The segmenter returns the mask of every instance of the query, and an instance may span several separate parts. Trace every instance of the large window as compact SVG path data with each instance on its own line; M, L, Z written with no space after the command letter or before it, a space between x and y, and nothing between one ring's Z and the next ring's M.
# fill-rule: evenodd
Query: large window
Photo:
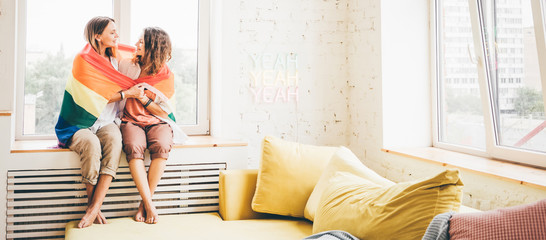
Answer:
M442 30L438 36L438 64L439 116L439 139L443 142L479 149L485 149L485 135L478 80L478 71L474 60L468 55L475 50L472 36L470 16L468 9L468 0L459 1L453 0L450 1L440 1L440 7L445 10L439 13L438 24Z
M436 67L435 101L436 119L435 124L436 132L434 142L435 146L502 159L540 166L546 166L546 135L545 98L544 94L546 87L546 42L544 38L544 13L541 1L521 0L506 1L484 0L437 0L435 5Z
M93 16L109 16L116 20L121 43L132 45L136 42L144 27L155 26L161 27L169 33L173 45L172 60L168 63L175 76L176 100L176 120L188 134L208 134L209 129L208 112L208 79L209 3L205 0L194 0L188 1L166 0L155 1L139 0L27 0L18 2L19 15L18 24L18 56L17 131L16 135L18 139L46 138L54 138L54 127L59 113L66 81L70 77L73 57L86 45L83 35L85 25Z

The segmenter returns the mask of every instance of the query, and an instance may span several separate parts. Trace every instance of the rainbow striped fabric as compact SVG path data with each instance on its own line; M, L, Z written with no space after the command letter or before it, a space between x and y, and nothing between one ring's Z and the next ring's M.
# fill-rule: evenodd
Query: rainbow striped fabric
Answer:
M174 99L174 77L166 65L157 75L134 80L125 76L116 70L107 59L100 56L88 43L81 52L77 54L73 62L72 75L68 80L65 89L63 101L58 121L55 127L55 131L59 142L59 146L63 147L67 147L72 136L79 130L91 127L99 117L109 100L115 93L128 88L138 83L147 83L163 93L169 100ZM132 47L120 44L117 51L121 53L122 56L134 51ZM175 120L172 111L168 114L174 123ZM168 105L170 101L166 103Z
M171 108L175 106L175 100L174 93L175 95L174 82L174 75L165 64L160 71L156 75L144 77L134 80L134 83L145 83L144 87L150 90L156 94L156 98L155 102L167 113L170 120L176 122L174 114Z

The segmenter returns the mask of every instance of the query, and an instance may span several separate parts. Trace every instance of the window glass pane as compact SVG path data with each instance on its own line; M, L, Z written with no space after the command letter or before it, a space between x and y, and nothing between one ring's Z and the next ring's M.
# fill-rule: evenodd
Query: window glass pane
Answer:
M478 80L477 67L471 58L474 54L474 48L468 2L467 0L447 0L438 2L438 17L437 21L438 57L437 67L438 75L439 117L439 141L448 143L483 149L485 148L485 133Z
M91 2L82 0L27 0L26 59L24 93L25 94L23 116L24 114L23 135L35 135L54 134L54 127L59 113L66 81L69 77L72 66L72 61L76 53L82 49L85 43L83 36L85 25L93 16L112 16L112 0L96 0Z
M173 47L172 58L168 64L175 76L176 107L175 116L179 124L193 125L197 124L197 75L198 19L198 0L185 1L173 0L155 0L152 5L150 1L142 0L133 0L131 3L131 44L136 43L145 27L159 27L165 30L170 36Z
M546 139L544 107L534 26L530 0L507 1L497 2L490 0L485 0L483 5L486 28L488 46L488 55L490 63L490 77L496 123L497 141L499 145L546 152Z

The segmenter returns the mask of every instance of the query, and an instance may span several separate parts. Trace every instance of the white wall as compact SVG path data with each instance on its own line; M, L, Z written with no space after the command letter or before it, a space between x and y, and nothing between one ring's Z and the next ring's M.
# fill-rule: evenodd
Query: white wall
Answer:
M345 133L348 122L348 113L347 100L348 94L347 47L347 1L284 0L280 1L254 0L231 0L222 2L223 7L222 82L222 128L220 136L243 139L249 142L249 167L256 169L259 165L261 141L265 135L274 135L288 140L311 144L330 145L346 145L348 140ZM291 53L298 55L299 85L299 102L275 103L254 102L254 96L250 89L251 83L251 72L255 70L252 58L264 54L281 55Z
M0 95L0 111L6 110L11 111L14 103L14 91L9 91L10 89L14 89L14 79L16 66L16 62L13 59L15 55L16 43L16 39L9 37L3 37L6 36L11 36L14 31L17 14L15 1L6 1L4 0L0 2L0 37L0 61L0 83L2 87L2 91Z
M379 151L382 147L383 137L382 106L382 78L381 74L382 68L381 53L381 10L379 1L364 1L352 0L350 3L352 7L349 14L351 27L354 31L349 37L349 52L353 53L349 62L350 79L349 84L349 125L347 134L349 138L349 148L358 156L362 159L381 159L383 154Z
M383 127L383 147L408 147L431 146L431 96L429 76L429 58L430 54L429 31L429 13L428 0L417 0L411 1L394 0L381 2L381 60L382 64L381 75L382 79Z
M10 135L11 117L9 116L0 116L0 207L0 216L4 217L0 222L0 239L5 231L5 225L3 219L5 219L7 209L6 208L7 180L7 171L5 170L8 162L11 159L9 158L10 152L11 142L10 138L11 134Z
M17 16L15 1L3 1L0 1L0 87L0 112L6 112L10 113L13 111L14 103L15 84L14 79L16 68L16 63L13 59L15 55L16 42L16 38L9 37L16 27L15 22ZM0 197L4 198L0 200L0 204L5 206L7 189L7 175L5 170L7 163L10 159L9 156L14 130L11 126L14 121L12 116L0 116ZM6 207L0 207L0 216L6 216ZM4 233L6 228L4 224L0 224L0 233Z

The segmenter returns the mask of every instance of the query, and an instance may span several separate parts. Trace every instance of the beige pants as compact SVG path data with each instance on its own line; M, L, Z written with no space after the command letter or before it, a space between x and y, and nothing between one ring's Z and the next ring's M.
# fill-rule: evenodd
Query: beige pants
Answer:
M95 134L88 129L79 129L73 136L69 148L80 155L82 180L85 183L96 185L100 174L108 174L115 178L118 169L121 156L122 146L122 135L117 125L113 123L99 129Z

